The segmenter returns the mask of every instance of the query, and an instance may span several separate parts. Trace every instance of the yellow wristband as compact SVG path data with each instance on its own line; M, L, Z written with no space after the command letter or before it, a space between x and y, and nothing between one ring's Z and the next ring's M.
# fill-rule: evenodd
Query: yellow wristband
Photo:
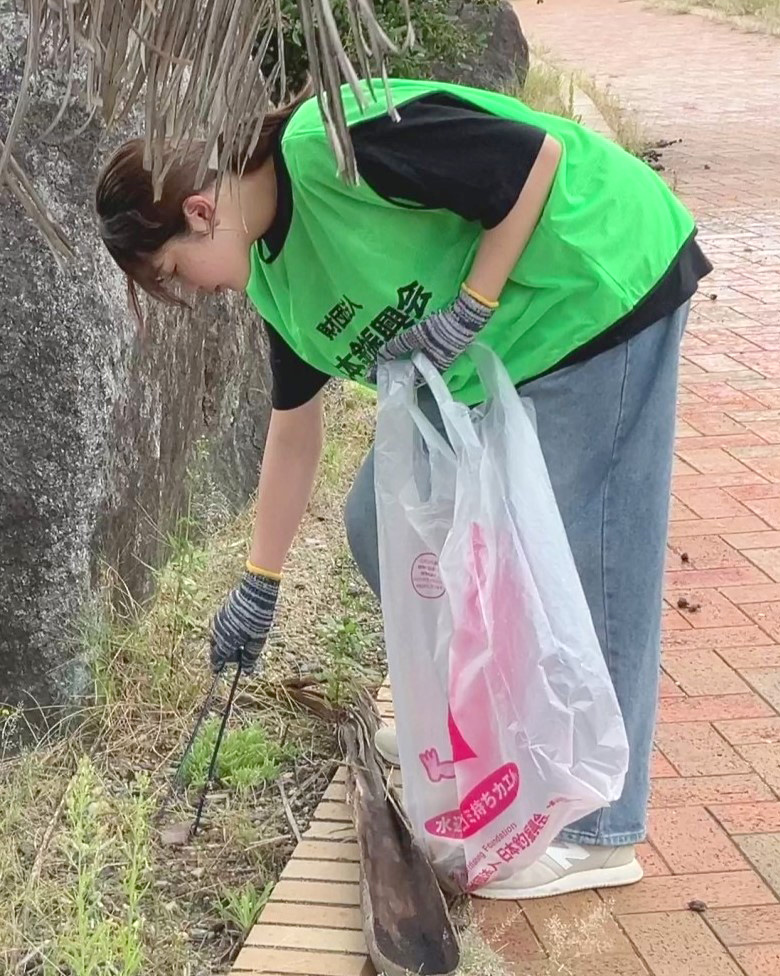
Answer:
M470 297L484 306L492 310L499 308L499 302L488 299L471 288L464 282L461 287L464 292Z
M251 574L267 578L277 582L281 580L281 573L274 572L255 566L248 559L246 562L246 570Z

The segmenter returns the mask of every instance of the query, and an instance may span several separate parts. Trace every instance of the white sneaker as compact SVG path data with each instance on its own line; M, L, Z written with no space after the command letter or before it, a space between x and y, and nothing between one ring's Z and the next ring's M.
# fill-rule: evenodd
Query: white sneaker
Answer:
M505 880L489 884L475 892L476 897L488 899L510 900L533 899L588 889L623 886L636 883L643 878L643 869L636 858L634 845L614 847L598 846L583 846L560 842L551 845L540 859Z
M384 760L391 765L396 767L400 767L400 759L396 731L394 727L386 726L381 726L375 734L374 744L377 751Z

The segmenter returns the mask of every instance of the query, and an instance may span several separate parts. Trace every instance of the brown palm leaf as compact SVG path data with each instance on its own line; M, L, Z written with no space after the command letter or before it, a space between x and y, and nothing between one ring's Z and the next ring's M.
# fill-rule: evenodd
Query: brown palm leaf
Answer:
M146 162L159 192L164 175L163 144L166 139L181 145L194 137L205 138L199 178L212 166L219 182L229 162L241 162L238 153L252 150L274 91L286 91L283 57L267 77L261 66L271 43L280 39L283 28L281 0L24 0L27 41L24 72L11 124L0 148L0 182L7 181L14 141L30 105L33 78L44 63L53 65L66 81L62 105L50 129L61 121L69 104L79 98L110 127L139 109L145 120ZM316 92L340 171L347 179L356 179L355 160L344 117L339 88L345 81L362 100L359 76L384 75L387 56L396 49L377 19L372 0L345 0L352 46L358 53L353 67L333 17L332 0L297 0ZM36 222L43 230L44 219L37 215Z
M362 695L341 727L347 774L347 798L352 810L360 857L360 896L364 932L370 957L377 971L388 976L405 976L410 973L426 976L446 976L455 972L460 962L460 949L444 898L429 861L412 834L410 824L372 742L378 722L375 706L367 695Z

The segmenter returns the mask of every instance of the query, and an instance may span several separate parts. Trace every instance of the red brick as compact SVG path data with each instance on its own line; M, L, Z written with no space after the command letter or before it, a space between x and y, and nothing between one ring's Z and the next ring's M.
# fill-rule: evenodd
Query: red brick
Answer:
M739 372L742 365L745 365L740 361L751 355L750 353L745 355L741 354L739 360L723 353L711 352L704 353L698 352L691 352L685 357L693 363L703 369L708 373L722 373ZM762 355L754 350L753 355Z
M659 691L659 698L681 697L684 696L684 692L666 673L662 671L660 680Z
M780 743L780 717L771 717L763 719L751 719L724 721L715 723L717 731L732 745L743 745L769 743Z
M706 404L702 398L689 390L681 390L677 394L677 402L680 406L693 407L702 407L706 408Z
M673 461L672 472L673 477L683 475L693 475L698 473L696 469L687 464L678 457L674 457Z
M765 526L761 529L756 531L729 533L723 535L724 540L735 549L741 551L753 549L767 549L780 548L780 531L770 530Z
M780 601L780 584L776 583L734 586L725 587L721 591L730 601L740 606L753 603L771 602Z
M772 483L763 482L752 484L745 484L737 486L728 486L728 493L734 497L746 503L750 501L775 499L780 497L780 484Z
M723 647L735 647L743 645L751 645L772 644L771 638L757 626L744 626L707 629L695 629L671 632L664 637L663 646L669 650L695 650L701 648L708 648L717 649Z
M524 961L507 971L518 976L552 976L552 973L568 976L593 976L597 970L599 976L647 976L648 970L632 948L618 953L603 953L598 950L598 942L594 943L593 949L589 952L590 945L587 935L578 939L576 934L572 933L573 937L558 953L553 959L537 960L528 963ZM589 932L588 922L584 931Z
M663 657L663 667L687 695L694 696L743 694L751 692L749 688L733 669L728 666L715 652L708 650L696 650L679 652L666 652Z
M780 480L780 449L775 445L768 444L763 446L736 447L731 449L734 456L770 482L776 482Z
M669 519L671 524L677 521L685 521L686 523L696 518L695 513L684 505L673 496L670 500L670 510Z
M748 550L746 554L749 560L776 582L780 582L780 549L776 548L768 548L766 549L756 549Z
M680 458L697 471L704 474L726 474L745 471L747 466L721 448L710 447L706 448L698 448L682 447L678 446L676 452Z
M746 430L726 435L701 435L690 427L684 432L679 434L676 440L676 450L680 457L684 457L688 450L701 450L724 449L728 450L733 447L741 447L766 445L767 441L754 432Z
M729 494L736 498L740 497L735 493L735 489L746 490L750 488L762 489L776 487L768 483L754 471L745 471L726 474L684 474L673 477L673 487L675 492L681 489L705 490L710 489L726 489ZM760 494L752 497L777 497L777 495Z
M761 403L763 407L770 409L777 409L780 405L780 389L776 388L767 388L765 389L755 390L755 399Z
M762 833L780 832L780 802L770 802L747 804L730 804L724 805L714 804L709 809L729 834Z
M725 832L703 806L674 808L658 808L653 810L650 817L650 839L674 874L709 873L745 870L748 866L743 856Z
M780 794L780 750L775 743L764 743L739 746L737 751L750 763L753 768L772 789Z
M759 402L724 382L705 381L690 386L691 391L709 403L724 406L748 410L759 409ZM684 382L682 386L689 388Z
M705 490L710 489L726 489L729 494L735 497L734 489L745 489L751 487L760 488L764 486L771 487L763 478L754 471L747 470L743 472L735 472L727 474L684 474L674 475L672 480L673 488L675 492L681 489ZM765 494L757 497L770 497Z
M708 722L742 718L759 718L773 715L772 709L756 693L725 695L662 699L659 708L659 722Z
M748 871L654 877L648 878L633 886L603 892L602 897L624 924L626 920L621 916L647 912L686 912L690 915L689 904L691 900L702 900L711 908L774 904L776 900L770 890L753 870ZM706 970L692 970L704 974Z
M540 940L551 953L556 954L561 950L561 932L568 932L568 944L566 950L574 954L584 955L620 953L632 953L632 947L614 919L605 911L603 902L594 891L589 890L550 898L522 901L521 905ZM588 930L588 939L578 939L576 934L584 929ZM549 923L554 917L558 923L553 927Z
M776 641L780 639L780 602L771 602L767 603L758 603L745 606L745 613L759 626Z
M752 431L757 434L768 443L772 444L776 444L780 443L780 423L776 420L772 421L751 421L745 425Z
M780 497L745 499L744 505L761 518L774 529L780 529Z
M656 743L664 755L668 758L684 777L693 776L719 775L729 773L747 773L750 769L729 744L725 742L711 725L701 722L660 724L656 731Z
M754 945L731 949L734 957L744 971L745 976L776 976L780 971L780 940L774 945ZM780 933L776 933L777 938L780 939Z
M749 510L732 495L728 493L722 488L700 489L675 487L675 494L686 506L702 518L713 518L739 516L745 516L749 514Z
M682 607L681 612L684 619L692 626L696 628L727 627L737 627L751 624L751 619L747 616L718 591L713 589L695 589L682 586L668 589L666 598L673 608L678 608L682 599L687 606ZM690 607L697 607L693 612Z
M474 924L485 941L508 963L512 963L544 958L544 951L524 913L517 902L494 901L475 899L472 908Z
M776 667L743 669L741 673L745 679L776 711L780 712L780 668Z
M724 944L728 947L760 943L771 943L777 941L780 930L780 904L761 906L754 906L747 908L736 908L716 909L707 913L707 921ZM780 972L779 966L775 972Z
M636 855L642 866L646 878L661 876L667 876L672 873L669 867L658 852L648 840L646 842L636 845Z
M738 967L702 918L692 913L680 914L651 912L622 918L621 923L655 976L688 976L693 973L700 973L709 976L742 976Z
M718 653L730 666L738 670L746 668L780 667L780 645L769 646L725 648L719 648Z
M747 560L743 555L725 542L719 535L699 536L687 538L677 538L670 540L668 560L670 567L677 568L681 565L692 570L705 570L744 565ZM687 561L683 562L682 557L683 552L687 557Z
M665 633L670 630L690 630L691 626L685 618L679 611L671 607L664 607L661 613L661 631Z
M772 582L768 577L754 566L747 563L743 565L719 569L698 570L686 569L677 570L667 569L666 576L666 583L671 590L683 586L701 588L719 588L732 585L745 584L764 584Z
M677 630L688 630L692 626L679 610L669 607L664 607L662 611L662 632Z
M706 535L719 535L725 533L738 533L740 538L752 533L763 534L771 534L771 530L755 515L722 518L706 519L699 518L683 520L670 523L669 536L675 539L685 537Z
M748 857L757 871L773 890L775 894L780 895L780 833L760 833L760 834L735 835L735 840L744 854Z
M678 772L672 764L659 751L654 749L651 758L651 778L654 779L676 776L680 776Z

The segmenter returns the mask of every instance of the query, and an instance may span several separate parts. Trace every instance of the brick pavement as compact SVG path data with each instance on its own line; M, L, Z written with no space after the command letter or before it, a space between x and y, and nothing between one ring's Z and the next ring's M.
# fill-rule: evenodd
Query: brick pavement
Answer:
M640 851L647 877L638 886L521 904L479 903L476 910L482 931L516 976L778 976L780 969L780 192L780 40L742 33L709 20L670 15L632 0L523 0L516 4L526 30L558 63L585 70L613 87L641 115L654 139L684 139L665 152L666 175L698 216L703 244L717 267L694 306L681 371L678 442L665 603L664 666L654 767L650 835ZM358 915L357 850L343 803L343 785L338 776L235 965L237 972L310 976L369 976ZM707 904L703 914L689 910L693 899ZM389 696L384 693L382 708L391 715Z

